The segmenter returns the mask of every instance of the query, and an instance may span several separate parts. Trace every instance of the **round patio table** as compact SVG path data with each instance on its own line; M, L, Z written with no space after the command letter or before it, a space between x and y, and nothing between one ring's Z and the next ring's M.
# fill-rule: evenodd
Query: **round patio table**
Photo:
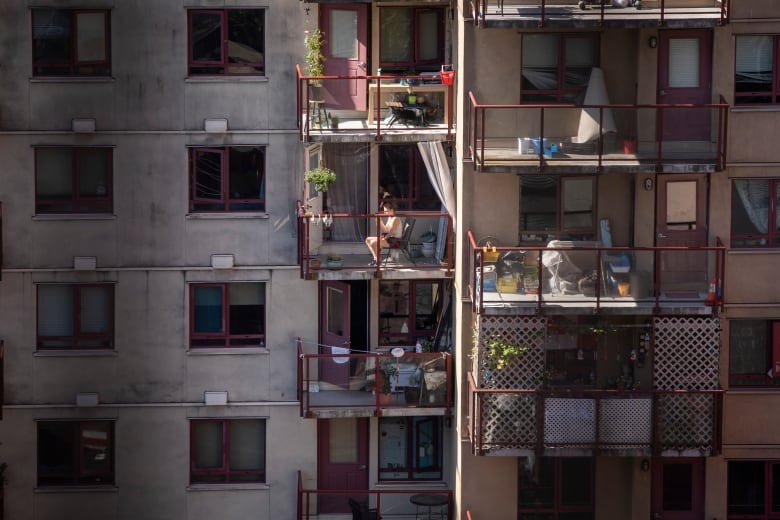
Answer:
M437 506L439 509L437 517L443 519L445 518L443 507L448 503L448 495L428 493L421 493L410 496L410 502L418 507L417 508L416 519L423 519L427 520L434 518L432 509ZM423 510L422 514L426 516L421 516L421 508L427 508L427 511Z

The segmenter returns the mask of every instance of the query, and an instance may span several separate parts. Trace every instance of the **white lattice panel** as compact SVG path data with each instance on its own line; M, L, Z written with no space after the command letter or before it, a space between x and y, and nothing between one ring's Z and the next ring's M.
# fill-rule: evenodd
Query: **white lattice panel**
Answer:
M482 422L483 426L482 449L487 450L498 448L507 448L518 449L522 448L533 449L536 443L536 394L493 394L484 396L482 403Z
M487 368L486 352L480 343L476 364L477 383L484 388L511 389L533 389L537 387L543 376L545 361L545 352L543 348L546 319L542 317L526 316L491 316L479 315L477 319L477 328L481 338L497 335L510 342L519 345L524 344L530 347L528 351L510 366L491 372Z
M718 389L720 337L720 323L718 318L696 317L656 317L653 322L654 332L654 388L662 390L689 389L693 390Z
M595 399L546 398L545 406L544 441L546 445L591 446L595 441Z
M712 394L696 394L672 394L659 396L659 436L662 449L674 449L678 450L693 449L711 452L714 447L714 425L713 402L716 397Z
M599 441L607 450L611 447L618 448L643 447L649 446L652 440L652 399L648 398L640 399L602 399L599 410L600 424Z

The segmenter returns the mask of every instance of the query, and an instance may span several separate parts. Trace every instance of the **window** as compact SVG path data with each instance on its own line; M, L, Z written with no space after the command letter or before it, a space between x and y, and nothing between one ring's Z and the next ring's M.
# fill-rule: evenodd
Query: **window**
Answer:
M37 349L109 349L114 347L114 289L112 284L38 284L37 289Z
M264 147L248 146L213 148L192 148L191 153L191 186L190 211L236 212L243 211L265 211L265 151Z
M266 425L263 419L252 419L212 420L191 420L191 456L190 479L191 483L265 482L266 448Z
M442 438L441 417L386 417L380 418L379 457L379 480L440 480L442 476Z
M265 29L265 12L261 9L216 9L212 10L189 10L189 75L263 75L265 71Z
M42 8L32 10L33 59L33 76L107 76L111 75L110 60L110 18L108 10L86 10Z
M595 240L595 219L594 204L596 188L596 179L592 177L565 177L534 175L535 176L521 176L520 219L521 242L541 242L546 243L553 239L564 240Z
M598 66L598 35L568 34L525 34L522 38L522 71L521 100L526 103L546 103L555 102L582 103L592 68Z
M380 154L379 178L380 192L380 198L386 192L392 196L398 210L440 210L441 203L431 184L423 161L417 146L399 145L379 146Z
M734 179L732 183L731 240L731 246L737 248L780 247L780 213L777 209L780 205L780 179Z
M39 486L82 485L106 485L114 483L114 421L95 420L93 421L41 421L37 422L38 444L37 482Z
M431 338L434 334L442 303L442 286L440 282L424 281L380 281L380 324L379 341L380 345L401 345L408 346L415 345L417 340L423 340Z
M591 458L564 458L538 457L533 462L538 468L531 467L523 457L519 459L519 518L553 518L571 520L594 520L594 470Z
M728 520L749 518L759 520L777 519L780 512L780 462L774 461L728 461L727 478L727 515Z
M107 213L112 211L112 161L113 149L104 147L96 148L62 147L35 147L36 189L36 213Z
M768 35L742 35L736 36L735 81L735 104L772 104L780 102L780 79L777 74L778 47L780 39L776 36Z
M386 72L439 71L444 59L444 8L380 7L380 67Z
M780 320L730 320L730 367L729 374L730 386L734 387L745 386L780 386Z
M265 345L265 283L245 283L213 284L192 284L191 289L191 339L190 343L193 348L200 347L256 347Z

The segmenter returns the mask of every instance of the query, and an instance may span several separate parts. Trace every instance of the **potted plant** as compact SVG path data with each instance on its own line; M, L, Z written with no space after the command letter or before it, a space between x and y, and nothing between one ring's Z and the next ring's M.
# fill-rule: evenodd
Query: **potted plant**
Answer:
M330 185L335 182L336 178L335 172L329 168L323 166L319 166L306 172L304 178L306 182L313 183L316 189L321 192L327 192Z
M305 31L305 70L307 76L324 76L324 71L325 57L322 50L325 42L323 34L319 28L316 28L312 31ZM310 85L314 87L321 87L321 81L317 80L311 80Z
M504 336L499 333L494 332L480 335L479 330L475 328L474 333L474 348L472 352L472 358L476 358L479 352L480 344L484 350L483 362L486 369L492 372L506 368L522 357L530 348L527 344L518 344L508 340Z
M338 255L330 253L332 254L327 254L326 258L325 265L328 269L340 269L342 266L342 257Z

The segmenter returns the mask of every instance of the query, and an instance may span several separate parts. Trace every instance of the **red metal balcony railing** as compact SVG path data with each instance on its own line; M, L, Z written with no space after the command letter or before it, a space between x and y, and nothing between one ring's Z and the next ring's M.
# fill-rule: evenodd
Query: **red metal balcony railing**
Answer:
M4 356L5 352L4 345L4 341L0 339L0 420L3 418L3 414L2 410L5 403L4 396Z
M474 93L469 91L468 145L467 160L473 160L478 171L493 165L508 166L532 166L540 173L552 166L576 166L601 172L605 166L642 167L649 171L663 172L666 165L703 163L712 165L717 172L725 168L729 105L721 95L719 104L613 104L591 105L555 104L484 104L478 102ZM561 130L554 131L549 128L574 128L584 113L598 126L593 132L597 137L585 143L576 142L578 138L560 135ZM637 150L637 127L652 136L652 149L645 149L644 139ZM682 122L696 120L697 131L687 134L679 132ZM509 119L523 122L524 126L507 133ZM615 132L614 122L618 122L617 127L629 127L634 130ZM693 146L702 141L710 143L708 147ZM613 122L605 128L604 121Z
M668 452L683 452L709 456L721 453L722 390L600 390L590 389L570 390L560 389L550 390L486 389L477 387L472 373L468 373L468 437L475 455L506 453L533 452L540 456L553 454L558 450L577 449L588 451L593 455L604 454L628 456L662 455Z
M315 214L307 211L300 201L298 207L298 260L302 279L317 278L316 273L329 269L343 271L375 271L375 278L381 278L383 273L393 270L410 269L441 273L442 277L452 277L454 268L453 225L451 216L447 213L433 212L400 211L395 214L406 221L414 220L415 224L407 243L401 242L397 248L380 250L381 261L372 266L368 263L373 257L370 250L363 243L366 237L375 235L381 221L386 218L386 214L351 214L326 212ZM427 232L434 232L436 241L431 256L424 256L430 251L423 247L422 236ZM342 247L347 241L355 245L350 248ZM334 240L334 235L344 235L341 240ZM341 251L337 256L329 251Z
M334 353L329 346L304 344L299 338L297 343L298 355L298 393L301 417L318 417L333 413L338 414L348 410L355 414L366 416L381 416L387 409L424 408L427 415L449 415L452 404L452 355L445 352L418 353L405 351L398 358L389 353Z
M591 21L600 25L606 22L618 22L644 24L655 21L658 26L664 26L671 22L695 19L700 23L704 20L710 20L718 25L726 25L729 20L730 0L701 0L695 3L681 0L641 0L637 2L625 2L625 8L614 8L612 1L595 2L575 0L469 0L475 26L488 26L491 20L504 21L525 19L535 21L541 28L552 22L561 23L567 21Z
M302 73L300 65L296 65L297 85L296 91L297 107L297 123L301 141L311 141L312 130L338 135L351 134L374 134L375 140L381 140L383 135L401 133L443 134L446 141L454 139L454 82L442 83L439 74L421 75L380 75L326 76L307 76ZM338 99L329 92L336 91L340 85L351 92L365 92L367 103L366 118L339 119L334 125L333 118L340 110L355 111L352 106L340 106ZM397 118L389 117L397 109ZM397 106L391 107L387 101L393 101Z
M470 230L467 235L470 252L468 256L469 293L474 311L481 315L491 307L534 307L539 314L549 305L576 304L595 309L622 308L628 304L639 313L643 310L657 314L668 308L677 313L681 304L692 306L711 306L714 312L723 304L724 268L726 248L718 237L715 246L691 247L666 246L638 247L601 247L598 242L551 242L546 246L478 247ZM513 257L511 266L503 265L502 260L510 252Z
M314 520L324 514L331 513L349 514L350 510L350 499L363 507L364 512L362 518L373 520L405 518L435 518L443 520L453 520L453 493L451 489L427 489L418 487L410 488L398 487L360 490L348 489L309 489L304 486L304 478L300 470L297 475L297 513L296 520Z

